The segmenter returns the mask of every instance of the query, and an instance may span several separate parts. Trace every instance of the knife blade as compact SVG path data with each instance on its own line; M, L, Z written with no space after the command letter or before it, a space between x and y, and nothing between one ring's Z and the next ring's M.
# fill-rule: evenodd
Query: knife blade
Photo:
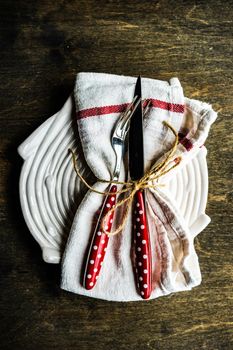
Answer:
M150 238L147 221L144 190L138 190L135 195L133 206L133 237L135 253L135 266L134 266L138 289L140 294L143 299L148 299L151 294L152 285L151 268L151 253ZM144 154L143 131L143 115L142 100L131 118L129 133L129 171L131 180L135 181L140 179L144 174ZM137 78L134 95L141 99L142 94L141 91L141 76Z

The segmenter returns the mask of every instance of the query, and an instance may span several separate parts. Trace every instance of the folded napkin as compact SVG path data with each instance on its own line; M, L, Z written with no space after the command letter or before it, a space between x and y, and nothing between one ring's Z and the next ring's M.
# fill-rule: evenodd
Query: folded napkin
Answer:
M103 201L103 196L92 191L88 191L77 210L63 257L61 287L66 290L81 294L103 299L121 301L142 300L136 289L132 263L131 212L128 216L126 224L121 233L110 238L105 258L97 284L92 290L86 290L82 284L84 264L94 230L96 215ZM147 170L156 160L161 161L174 142L174 135L162 122L167 121L179 134L179 143L171 163L176 161L178 157L182 158L179 168L183 166L198 153L206 138L210 127L217 115L208 104L184 98L182 88L178 79L174 77L168 82L142 78L142 98L150 100L151 104L150 110L144 121L144 139L145 169ZM88 165L97 178L110 180L115 164L115 154L111 146L111 133L119 116L133 99L136 79L137 78L96 73L79 73L77 77L74 93L76 105L79 133L85 157ZM201 283L201 277L199 265L193 242L194 237L190 232L185 221L176 206L161 187L154 189L146 189L146 202L148 222L151 237L152 259L152 282L153 288L151 299L174 292L190 289ZM120 180L126 181L128 173L128 166L126 161L121 169ZM159 183L165 183L175 173L174 169L159 179ZM97 181L93 187L101 191L106 191L107 184ZM121 219L121 212L113 222L117 225Z

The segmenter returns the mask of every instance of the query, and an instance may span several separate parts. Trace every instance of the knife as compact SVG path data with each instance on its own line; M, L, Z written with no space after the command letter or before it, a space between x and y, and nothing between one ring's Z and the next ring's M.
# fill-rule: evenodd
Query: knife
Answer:
M152 285L151 268L151 253L150 238L149 234L146 214L145 197L144 190L138 190L135 195L133 206L133 237L135 253L135 274L140 295L144 299L148 299L151 294ZM144 174L144 155L143 132L143 117L142 102L140 102L131 119L129 133L129 171L131 180L135 181L140 179ZM141 77L139 76L136 82L135 91L134 95L141 99Z

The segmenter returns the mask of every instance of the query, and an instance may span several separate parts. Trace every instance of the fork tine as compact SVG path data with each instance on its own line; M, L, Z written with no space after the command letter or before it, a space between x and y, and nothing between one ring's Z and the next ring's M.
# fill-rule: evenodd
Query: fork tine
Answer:
M127 120L128 114L129 114L131 109L135 102L137 98L137 96L134 96L133 101L130 103L129 104L124 112L124 113L121 114L120 117L118 121L118 123L122 121L122 120L126 118Z
M123 113L122 113L115 126L114 131L112 135L112 137L115 137L118 132L120 132L124 134L124 139L129 129L129 122L137 107L141 100L142 99L137 97L139 96L134 96L133 100L127 107L126 111ZM136 104L135 102L136 100Z
M133 105L133 109L127 116L127 118L123 121L122 128L126 127L126 129L129 124L129 122L131 118L139 104L141 100L141 98L139 98L137 102ZM135 97L137 97L136 95Z
M152 104L150 99L147 103L143 112L144 116L146 115L149 110L149 109Z
M129 111L134 104L138 97L137 95L135 96L134 97L132 101L128 106L126 110L126 113Z
M137 100L137 102L134 109L133 110L129 118L125 123L125 124L127 123L125 132L128 133L130 124L129 123L130 120L132 116L140 101L140 98L138 102ZM145 108L143 112L143 117L146 117L147 114L151 105L152 105L151 101L147 101L149 102L147 103Z

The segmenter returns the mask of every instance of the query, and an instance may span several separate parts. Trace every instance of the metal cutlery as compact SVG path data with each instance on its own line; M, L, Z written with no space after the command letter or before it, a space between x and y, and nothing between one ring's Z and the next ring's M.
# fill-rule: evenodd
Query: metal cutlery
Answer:
M135 273L140 294L143 299L148 299L151 294L152 285L151 276L151 251L149 231L148 229L146 213L145 198L144 190L138 190L135 195L133 209L133 230L135 254ZM141 79L139 75L136 83L135 92L135 96L140 97L140 102L130 120L129 137L129 169L131 180L136 181L140 179L144 175L143 128L143 116L141 96Z
M106 233L102 232L101 227L101 221L103 217L113 206L116 202L116 194L109 194L105 199L102 206L97 223L95 228L93 238L89 250L88 258L87 258L83 284L85 288L89 290L93 288L96 283L101 270L107 248L109 237ZM113 148L116 156L115 168L113 174L112 180L117 182L119 178L121 165L125 147L125 141L129 128L129 121L140 102L136 95L132 102L121 116L117 122L112 135L111 142ZM114 211L109 216L105 227L105 231L111 232L112 224L114 215ZM115 193L117 192L117 185L113 184L108 187L106 191L108 192Z

